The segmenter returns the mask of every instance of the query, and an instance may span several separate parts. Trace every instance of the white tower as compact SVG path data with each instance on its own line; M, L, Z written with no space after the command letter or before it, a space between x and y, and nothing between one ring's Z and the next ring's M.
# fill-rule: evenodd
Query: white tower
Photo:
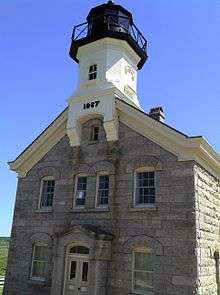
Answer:
M108 3L96 7L92 9L87 17L87 22L78 26L74 27L70 55L75 61L79 63L79 76L78 85L76 90L69 100L69 107L67 128L67 132L72 146L80 145L81 139L81 124L91 118L102 117L107 139L109 141L114 141L118 140L118 117L115 105L115 98L117 97L134 106L139 108L140 106L137 96L137 71L141 69L147 58L146 47L147 43L146 40L134 24L131 13L121 6L109 1Z

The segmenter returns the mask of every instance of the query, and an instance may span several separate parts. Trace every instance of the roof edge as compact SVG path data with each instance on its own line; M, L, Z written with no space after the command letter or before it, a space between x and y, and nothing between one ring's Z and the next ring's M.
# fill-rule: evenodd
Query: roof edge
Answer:
M214 176L220 179L220 156L218 152L210 145L204 137L200 136L194 136L190 137L182 133L168 125L162 122L156 120L152 118L147 114L143 111L118 98L117 99L117 106L119 113L120 121L140 134L148 138L165 149L177 156L179 161L188 161L192 160L197 162L207 170Z

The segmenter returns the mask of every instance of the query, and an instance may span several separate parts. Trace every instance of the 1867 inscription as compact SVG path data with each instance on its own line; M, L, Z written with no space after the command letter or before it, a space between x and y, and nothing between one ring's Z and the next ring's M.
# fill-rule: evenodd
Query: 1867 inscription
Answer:
M88 102L83 104L83 109L86 109L98 107L98 106L100 102L100 101L97 100L97 101Z

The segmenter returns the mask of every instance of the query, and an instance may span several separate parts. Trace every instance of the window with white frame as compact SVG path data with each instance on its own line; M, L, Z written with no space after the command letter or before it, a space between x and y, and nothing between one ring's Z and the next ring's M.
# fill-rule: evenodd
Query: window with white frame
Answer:
M76 184L75 199L75 206L85 206L86 197L87 187L87 177L85 176L77 176L76 180Z
M109 191L109 175L102 174L104 175L98 175L98 183L97 200L97 205L100 206L106 206L108 205Z
M47 245L39 244L35 244L33 250L32 260L31 275L31 279L42 280L46 280L47 274L48 264L48 260L50 253L49 254L49 249Z
M48 178L43 179L41 183L41 189L40 198L39 207L41 208L45 208L52 207L53 203L55 187L55 181L52 177L48 177Z
M95 142L97 142L99 139L99 131L100 131L98 126L92 126L91 128L91 132L90 141Z
M95 65L91 65L89 68L89 80L93 80L97 79L97 73L98 69L97 64L93 64Z
M138 294L149 295L153 295L154 293L154 261L155 257L153 252L151 249L143 248L138 248L140 249L136 249L133 253L133 267L132 271L133 277L133 292Z
M146 171L136 171L135 174L135 204L136 206L141 205L154 204L155 202L155 171L150 171L144 170Z

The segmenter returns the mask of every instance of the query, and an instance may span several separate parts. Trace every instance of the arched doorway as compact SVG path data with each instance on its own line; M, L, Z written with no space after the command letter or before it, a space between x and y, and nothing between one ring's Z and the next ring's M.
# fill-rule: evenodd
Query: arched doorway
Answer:
M87 247L79 245L76 245L68 247L66 262L65 279L65 290L64 294L67 295L87 295L88 293L88 286L89 264L89 250Z

